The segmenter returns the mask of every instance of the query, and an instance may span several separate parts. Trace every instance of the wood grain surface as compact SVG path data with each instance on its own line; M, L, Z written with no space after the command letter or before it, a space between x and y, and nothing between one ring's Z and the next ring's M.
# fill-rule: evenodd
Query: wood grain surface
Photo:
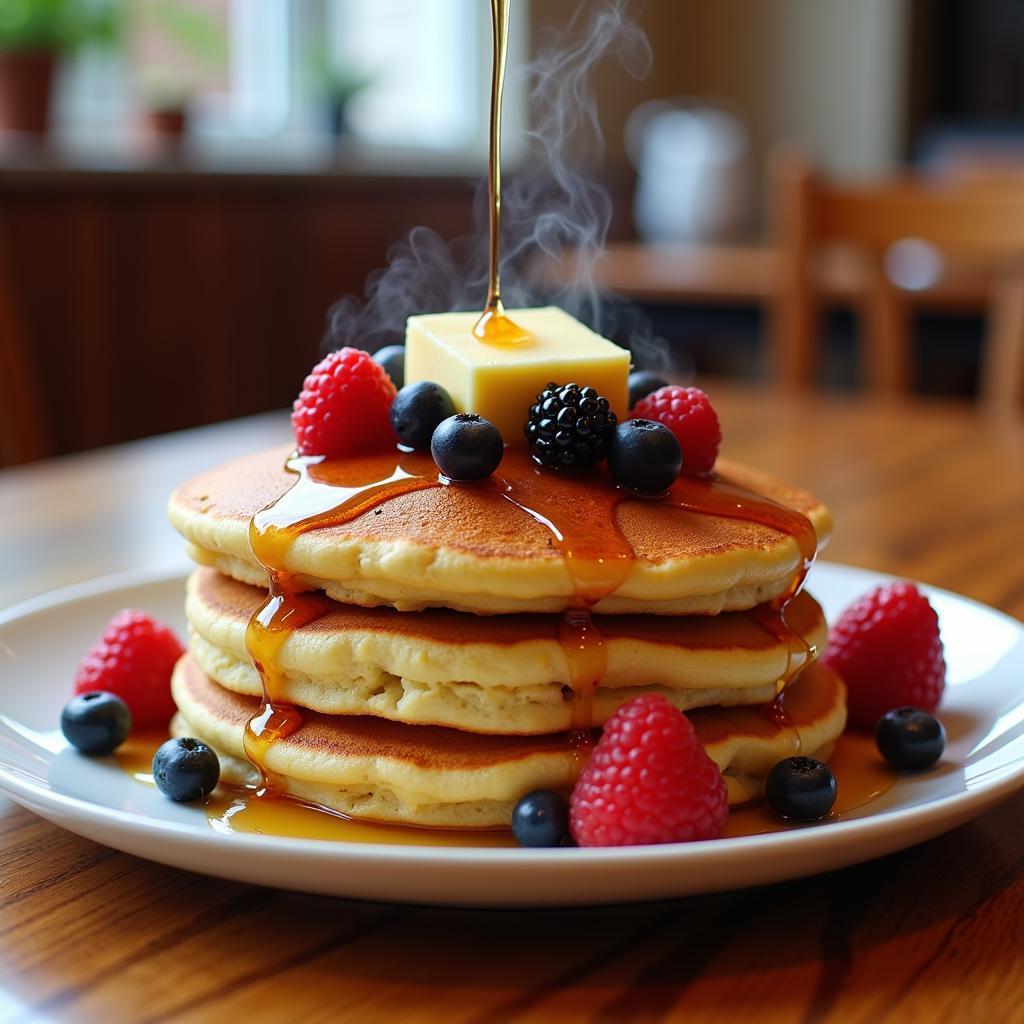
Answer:
M388 906L304 896L210 879L138 860L69 834L0 798L0 1020L135 1021L536 1022L699 1021L1024 1021L1024 793L999 808L946 836L878 861L819 877L757 889L648 905L559 911L472 911ZM871 404L852 398L789 397L714 385L729 454L762 465L818 492L836 512L837 528L827 557L942 584L1024 618L1024 429L1019 422L984 420L968 408L950 405ZM274 417L201 430L0 474L0 603L104 571L178 558L175 539L159 518L165 491L186 473L286 433L284 418Z

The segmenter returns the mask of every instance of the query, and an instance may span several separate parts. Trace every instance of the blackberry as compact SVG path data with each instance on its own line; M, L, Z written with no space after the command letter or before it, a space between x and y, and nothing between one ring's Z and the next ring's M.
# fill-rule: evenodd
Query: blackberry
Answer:
M549 383L530 410L525 432L535 459L542 464L557 468L588 468L606 456L617 422L616 415L610 410L609 402L592 387L580 387L574 383L560 385Z

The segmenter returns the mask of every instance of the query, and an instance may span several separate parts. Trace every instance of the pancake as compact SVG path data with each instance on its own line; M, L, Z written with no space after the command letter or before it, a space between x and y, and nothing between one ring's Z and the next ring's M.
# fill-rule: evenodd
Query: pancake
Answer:
M476 484L437 486L437 467L426 457L383 454L312 466L308 471L314 508L346 493L341 485L358 490L375 481L414 480L415 489L381 499L364 500L341 525L320 525L294 537L281 565L302 588L322 590L339 602L369 607L389 605L405 612L435 606L484 614L562 611L579 603L581 569L587 569L586 548L593 549L593 566L621 575L592 607L597 613L710 614L753 607L785 593L802 564L802 552L795 536L766 523L685 510L620 492L599 474L540 473L522 452L509 450L494 479ZM290 450L282 447L244 457L187 481L170 496L168 518L187 540L192 558L241 581L266 587L268 577L250 549L249 526L254 515L280 498L297 479L284 466ZM817 498L753 469L719 459L713 491L720 498L735 486L808 516L820 549L831 530L831 514ZM682 479L675 488L704 494L704 485Z
M412 726L370 717L339 717L306 712L300 729L266 749L265 767L277 785L292 796L356 818L443 828L508 827L515 801L534 788L566 789L572 785L576 764L564 734L525 737L485 736L434 726ZM727 781L730 805L740 804L759 795L768 772L779 760L800 750L812 756L829 750L846 723L845 692L839 677L817 662L806 669L780 699L781 713L765 708L705 708L689 714L700 739ZM209 744L221 755L225 780L241 784L257 782L256 770L246 766L243 744L245 723L258 709L260 701L232 693L209 679L189 654L176 665L172 686L179 713L172 727L175 735L191 735Z
M444 726L489 734L528 734L563 731L570 727L572 708L571 674L564 646L558 641L559 617L527 614L487 617L437 609L416 614L328 603L328 614L292 632L276 656L287 682L277 691L280 699L327 714L371 715L411 724ZM760 704L774 699L777 682L789 669L789 649L755 612L738 612L714 617L606 616L595 619L606 644L607 670L595 697L593 721L600 725L623 702L644 692L657 691L682 710L712 705ZM186 604L191 652L204 671L219 684L237 693L260 696L263 687L245 647L246 625L267 593L203 567L190 576ZM823 613L812 597L802 593L788 606L787 623L819 651L828 637Z

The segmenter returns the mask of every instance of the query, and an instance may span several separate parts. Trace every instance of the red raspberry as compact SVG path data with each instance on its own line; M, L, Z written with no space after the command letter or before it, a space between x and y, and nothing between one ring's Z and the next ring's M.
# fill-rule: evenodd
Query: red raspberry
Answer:
M390 420L390 407L397 391L385 370L364 351L346 347L330 354L317 364L306 378L301 392L294 403L291 419L299 454L335 457L349 455L395 443Z
M718 769L702 747L688 718L660 695L648 694L625 703L608 720L587 766L581 774L570 798L570 831L579 846L613 846L690 841L717 838L728 813L727 786Z
M710 474L715 464L722 438L718 417L707 395L700 388L669 385L659 389L637 402L631 413L632 418L653 420L667 426L677 438L683 454L683 472L692 475Z
M842 677L848 688L848 709L850 723L859 729L874 730L878 721L887 711L900 706L914 706L930 713L938 707L945 684L945 666L937 616L926 597L912 583L899 582L881 586L862 596L846 610L832 627L823 661Z
M122 698L131 710L134 728L165 727L175 712L175 705L171 696L170 683L173 667L185 650L171 629L140 610L124 609L115 615L100 638L89 650L79 665L75 677L74 690L76 694L97 690L111 692Z

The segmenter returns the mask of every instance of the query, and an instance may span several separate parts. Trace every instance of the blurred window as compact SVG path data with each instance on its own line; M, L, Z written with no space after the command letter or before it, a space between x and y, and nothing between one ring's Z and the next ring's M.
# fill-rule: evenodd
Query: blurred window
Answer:
M332 0L329 10L329 43L331 63L342 74L349 73L362 87L351 99L350 125L355 134L368 141L390 145L408 145L435 148L460 148L476 137L486 99L479 86L490 66L490 19L488 5L480 0L383 0Z
M122 53L80 54L66 75L61 98L60 132L82 151L132 152L136 110L184 99L191 113L189 130L199 151L212 155L236 153L263 159L298 159L332 152L338 136L359 142L361 151L441 152L483 161L488 110L491 45L490 5L484 0L122 0L129 14ZM522 76L508 75L505 100L506 150L513 157L525 123L526 87ZM527 0L514 2L509 67L523 63L528 49Z

